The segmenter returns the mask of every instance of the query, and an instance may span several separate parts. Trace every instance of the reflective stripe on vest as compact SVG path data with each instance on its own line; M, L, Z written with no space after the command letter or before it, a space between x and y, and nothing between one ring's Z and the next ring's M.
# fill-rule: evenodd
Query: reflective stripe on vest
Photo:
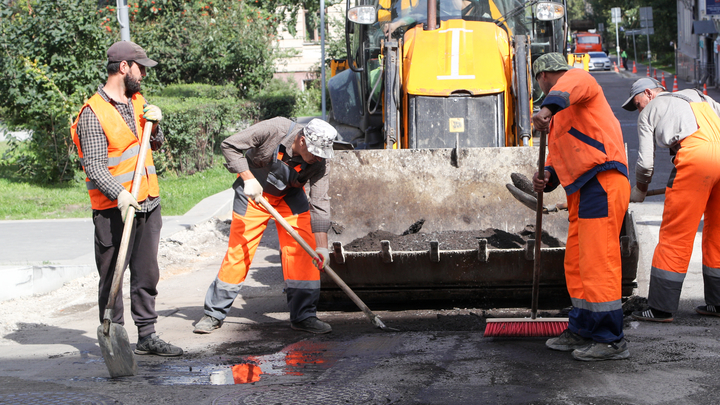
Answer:
M90 107L96 115L102 127L108 142L108 169L110 173L126 190L130 192L140 146L138 139L113 105L103 99L99 94L94 94L83 107L81 111L85 108ZM155 197L159 196L159 188L151 151L148 150L145 163L145 172L142 176L137 201L144 201L148 196ZM94 182L86 177L86 185L90 196L92 208L99 210L109 209L117 206L117 200L110 200L99 190ZM141 138L145 122L141 117L145 99L139 94L135 94L132 98L136 128ZM83 154L77 133L78 117L71 128L73 140L77 147L81 162L84 170Z

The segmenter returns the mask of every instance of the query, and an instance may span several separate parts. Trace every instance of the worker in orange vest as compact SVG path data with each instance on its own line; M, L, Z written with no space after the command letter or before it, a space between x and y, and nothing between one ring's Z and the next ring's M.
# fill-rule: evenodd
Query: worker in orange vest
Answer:
M619 121L615 118L600 86L588 72L570 67L560 53L549 53L539 57L533 64L533 73L546 96L539 112L532 117L535 130L548 133L548 153L543 174L535 173L532 186L537 193L548 192L560 185L566 190L569 215L569 226L564 265L567 286L573 307L569 314L569 327L559 337L549 339L545 345L553 350L570 351L575 359L585 361L623 359L629 357L629 350L624 338L621 283L622 271L620 244L620 231L629 204L630 188L623 139Z
M653 79L644 78L636 81L631 87L629 99L623 104L623 108L630 111L639 110L638 124L639 154L636 166L636 185L632 191L630 202L643 202L653 174L655 145L670 149L675 167L672 172L666 188L663 214L658 241L652 261L647 309L633 312L633 318L644 321L671 322L678 307L682 287L692 254L695 236L704 215L702 245L702 268L706 305L696 307L696 312L702 315L720 316L720 159L720 104L694 88L671 93Z
M146 121L153 122L150 141L152 150L157 150L165 140L158 124L162 118L162 111L156 106L147 104L140 92L142 79L146 74L146 68L157 65L138 44L127 41L114 43L107 51L107 81L83 106L71 129L72 139L77 147L81 163L86 174L86 185L90 196L95 234L95 257L100 277L98 304L101 324L110 293L125 217L131 205L136 209L133 231L130 239L126 261L129 266L132 287L130 292L132 317L138 330L138 342L134 353L142 355L181 356L184 350L160 339L154 331L158 316L155 309L159 271L157 256L162 222L158 182L151 151L147 153L137 200L130 192L142 137ZM112 323L124 324L122 290L119 290L114 307Z

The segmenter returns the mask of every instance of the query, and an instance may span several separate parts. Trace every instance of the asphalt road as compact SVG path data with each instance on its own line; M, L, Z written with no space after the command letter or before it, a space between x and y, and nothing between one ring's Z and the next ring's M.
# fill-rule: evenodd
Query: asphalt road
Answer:
M281 272L276 246L266 244L260 247L249 278L223 327L211 335L193 335L191 326L200 318L205 290L217 272L223 249L222 243L203 249L207 259L161 279L157 306L161 316L157 324L161 337L186 349L186 356L170 359L138 355L139 376L110 380L96 341L97 315L92 296L61 302L49 298L23 301L27 306L42 305L48 313L41 321L30 319L0 340L0 403L199 404L614 404L720 404L716 394L720 379L720 319L697 316L691 308L703 304L699 254L694 255L676 320L669 325L625 321L631 356L628 360L593 363L574 361L570 354L547 350L541 338L483 338L485 309L379 311L386 324L400 330L392 333L376 329L358 312L325 311L319 315L333 325L333 333L319 337L289 330ZM620 109L634 78L613 72L594 73L623 128L632 170L637 153L636 114ZM638 271L638 295L643 296L647 290L647 274L662 211L662 195L632 206L641 240L641 262ZM247 372L249 362L263 371L256 383L234 384L226 378L232 365ZM660 149L652 188L663 187L672 165ZM136 338L131 324L126 325L132 344ZM212 385L224 381L231 384Z

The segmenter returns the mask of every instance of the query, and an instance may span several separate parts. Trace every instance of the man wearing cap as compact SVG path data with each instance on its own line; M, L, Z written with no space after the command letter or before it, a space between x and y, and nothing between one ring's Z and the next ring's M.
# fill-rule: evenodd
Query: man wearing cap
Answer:
M272 216L256 199L262 195L318 254L323 261L315 262L287 232L277 224L281 253L283 273L292 329L319 334L332 332L331 326L316 317L316 308L320 294L320 272L329 257L327 232L330 227L330 200L327 194L329 186L326 160L333 157L333 141L337 135L336 130L325 121L313 119L305 127L281 116L258 123L224 140L221 146L228 170L239 175L233 186L235 193L228 249L217 276L208 289L204 305L205 314L195 326L194 333L209 333L220 327L239 292L241 284L245 279L264 230ZM307 185L310 199L304 190Z
M147 104L140 92L142 79L146 74L146 68L157 65L138 44L127 41L114 43L107 51L107 80L85 104L71 128L71 134L87 177L86 184L90 196L95 234L95 257L100 277L98 302L101 323L108 300L126 215L130 206L136 207L136 213L126 259L130 272L131 314L139 333L135 353L168 356L182 356L183 350L160 339L155 332L156 317L155 302L159 272L157 257L162 221L158 183L151 151L147 152L144 171L137 200L130 192L142 136L150 136L151 150L157 150L165 140L158 124L163 115L157 106ZM122 293L120 289L114 307L112 323L124 324ZM146 121L153 122L151 134L143 134Z
M648 310L632 312L633 318L644 321L671 322L678 307L682 287L693 249L694 239L703 215L702 265L706 306L698 306L695 311L702 315L720 316L720 158L720 105L711 98L694 89L670 93L653 78L641 78L631 86L630 96L622 107L629 111L639 110L638 125L639 147L635 173L636 183L632 190L630 202L643 202L653 174L655 144L670 149L673 159L674 167L666 188L663 215L658 242L653 256L648 296Z
M557 53L541 55L533 65L533 72L546 97L542 103L540 111L533 116L534 129L548 133L548 152L543 175L535 174L533 184L535 192L550 192L560 184L566 190L569 216L569 227L564 264L567 287L573 306L569 314L569 326L559 337L550 339L545 343L551 350L572 351L573 358L584 361L623 359L630 356L623 332L623 314L621 302L621 282L622 270L619 238L622 224L629 203L630 187L627 175L627 163L620 124L613 114L600 86L588 72L570 67L563 56Z

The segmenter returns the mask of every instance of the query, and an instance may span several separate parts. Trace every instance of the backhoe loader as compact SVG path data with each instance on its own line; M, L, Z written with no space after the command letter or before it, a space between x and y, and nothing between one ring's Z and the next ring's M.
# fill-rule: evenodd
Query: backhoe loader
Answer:
M400 304L418 307L469 304L480 306L517 306L531 301L533 241L513 249L494 249L481 237L474 249L448 249L433 240L420 250L396 251L387 242L377 251L350 251L345 245L376 230L400 235L414 224L422 223L422 232L480 231L488 228L517 233L535 221L535 213L515 200L505 187L514 171L531 177L537 169L539 150L533 146L531 119L534 104L543 96L531 73L532 60L547 52L566 52L567 25L565 1L461 0L347 0L346 36L348 69L335 74L327 83L332 105L331 122L352 150L339 150L329 162L332 227L328 235L331 243L331 267L363 300L378 307ZM564 247L543 248L540 305L569 304L563 269ZM639 253L632 218L627 215L621 239L623 250L623 295L632 294ZM564 242L567 235L567 212L545 215L542 229ZM322 302L334 306L346 299L331 281L322 277ZM564 190L559 189L544 196L548 205L565 202Z

